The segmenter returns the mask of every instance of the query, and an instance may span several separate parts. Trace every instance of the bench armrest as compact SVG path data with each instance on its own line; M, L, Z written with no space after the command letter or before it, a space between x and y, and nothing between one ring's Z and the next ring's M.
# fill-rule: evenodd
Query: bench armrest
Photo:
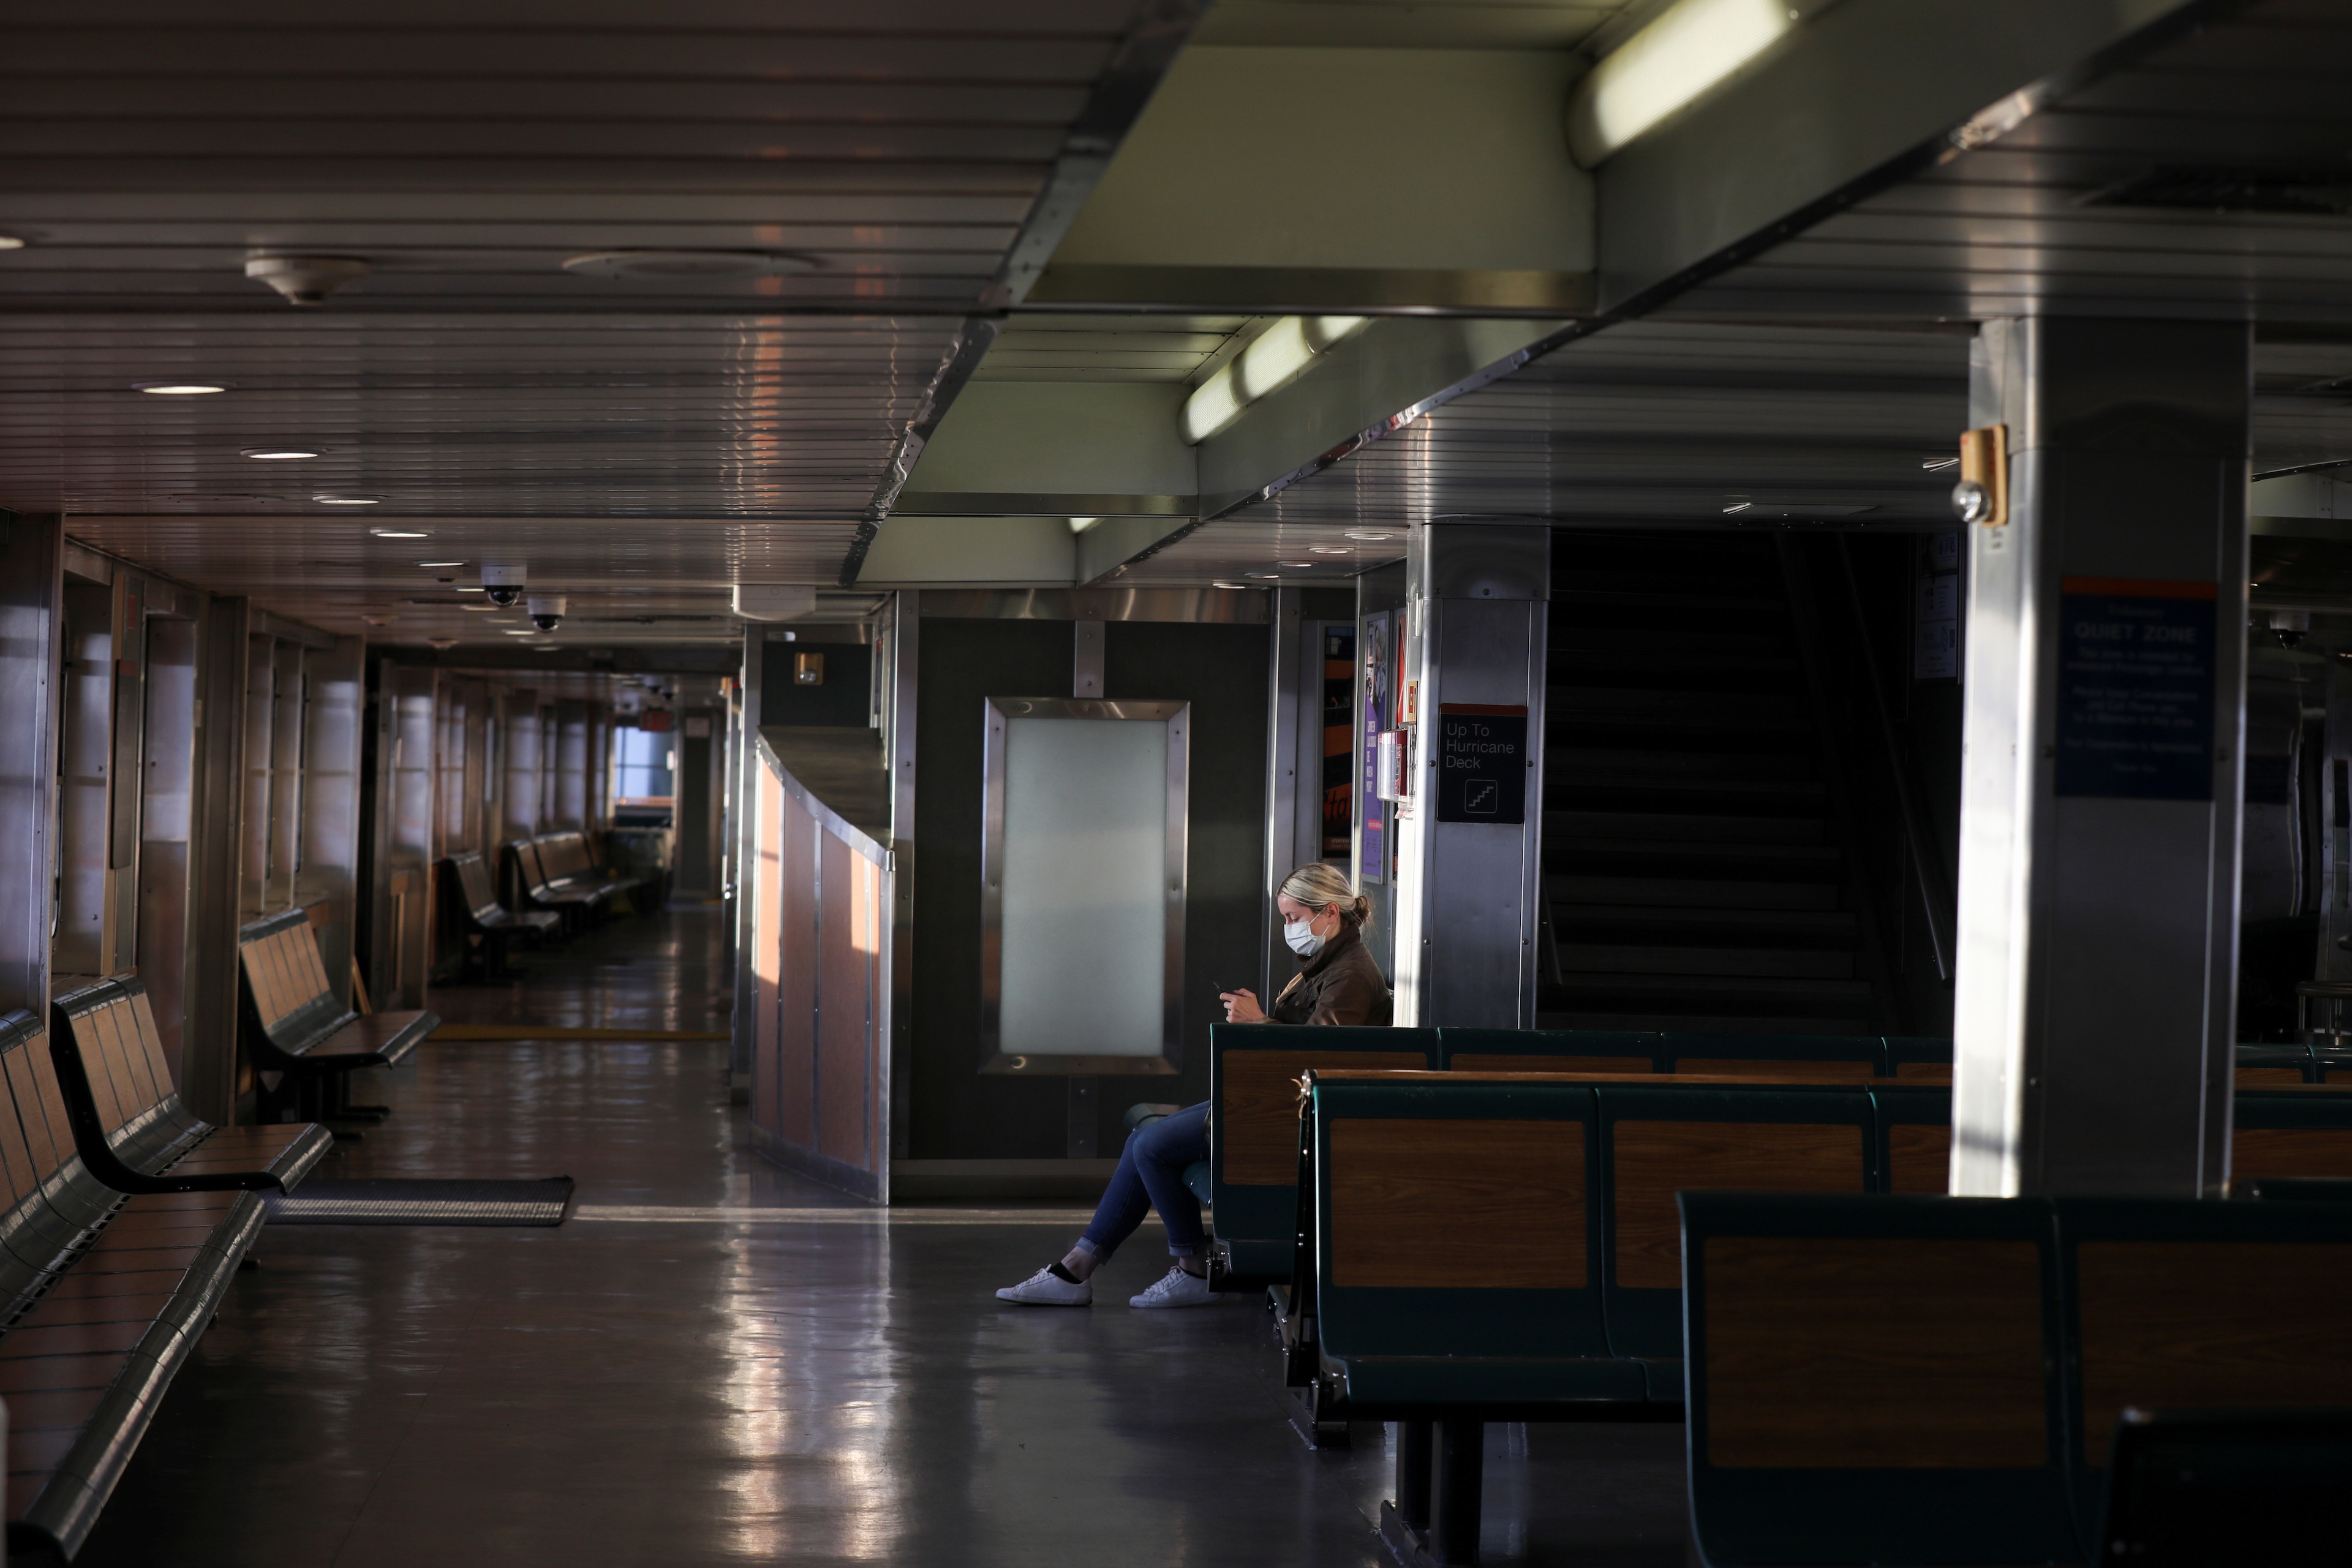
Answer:
M91 1176L116 1192L135 1195L207 1192L284 1190L280 1178L271 1172L258 1171L202 1175L155 1175L137 1171L121 1159L107 1142L91 1089L68 1021L59 1016L48 1033L50 1052L75 1138L76 1150Z

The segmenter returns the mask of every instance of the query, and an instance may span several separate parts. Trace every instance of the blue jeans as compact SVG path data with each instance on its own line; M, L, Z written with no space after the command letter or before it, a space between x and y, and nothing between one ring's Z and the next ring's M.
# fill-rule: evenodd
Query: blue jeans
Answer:
M1118 1165L1077 1247L1105 1260L1140 1226L1149 1210L1157 1209L1166 1228L1170 1254L1181 1258L1200 1254L1205 1241L1199 1202L1181 1181L1186 1167L1209 1157L1206 1130L1210 1105L1205 1101L1155 1121L1129 1135Z

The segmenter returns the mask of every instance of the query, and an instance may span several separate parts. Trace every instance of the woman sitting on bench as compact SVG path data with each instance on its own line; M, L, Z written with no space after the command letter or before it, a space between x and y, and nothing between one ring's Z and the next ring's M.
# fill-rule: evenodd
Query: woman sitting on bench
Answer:
M996 1292L1001 1300L1025 1305L1090 1306L1089 1277L1141 1223L1150 1209L1160 1213L1174 1263L1167 1276L1129 1300L1130 1307L1150 1309L1201 1306L1213 1300L1208 1286L1200 1203L1181 1179L1188 1165L1208 1159L1209 1103L1203 1102L1158 1120L1129 1134L1118 1165L1090 1224L1071 1251L1026 1280ZM1319 861L1299 867L1284 878L1276 899L1287 942L1304 965L1266 1012L1247 988L1220 994L1227 1023L1386 1026L1391 1020L1391 999L1387 984L1360 937L1370 906L1340 872Z

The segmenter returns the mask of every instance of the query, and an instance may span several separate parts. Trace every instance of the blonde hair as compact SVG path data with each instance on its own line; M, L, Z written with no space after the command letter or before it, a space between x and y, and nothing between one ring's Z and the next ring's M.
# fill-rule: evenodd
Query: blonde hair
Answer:
M1371 913L1370 900L1358 893L1346 876L1327 863L1318 861L1303 864L1288 873L1279 885L1277 893L1318 912L1336 904L1349 925L1360 928L1369 922Z

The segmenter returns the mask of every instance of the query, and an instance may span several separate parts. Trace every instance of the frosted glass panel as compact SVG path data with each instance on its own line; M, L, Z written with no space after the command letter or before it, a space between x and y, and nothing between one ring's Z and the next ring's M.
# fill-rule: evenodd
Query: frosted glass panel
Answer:
M999 1051L1011 1054L1157 1057L1163 1052L1169 738L1165 723L1118 720L1011 717L1006 720Z

